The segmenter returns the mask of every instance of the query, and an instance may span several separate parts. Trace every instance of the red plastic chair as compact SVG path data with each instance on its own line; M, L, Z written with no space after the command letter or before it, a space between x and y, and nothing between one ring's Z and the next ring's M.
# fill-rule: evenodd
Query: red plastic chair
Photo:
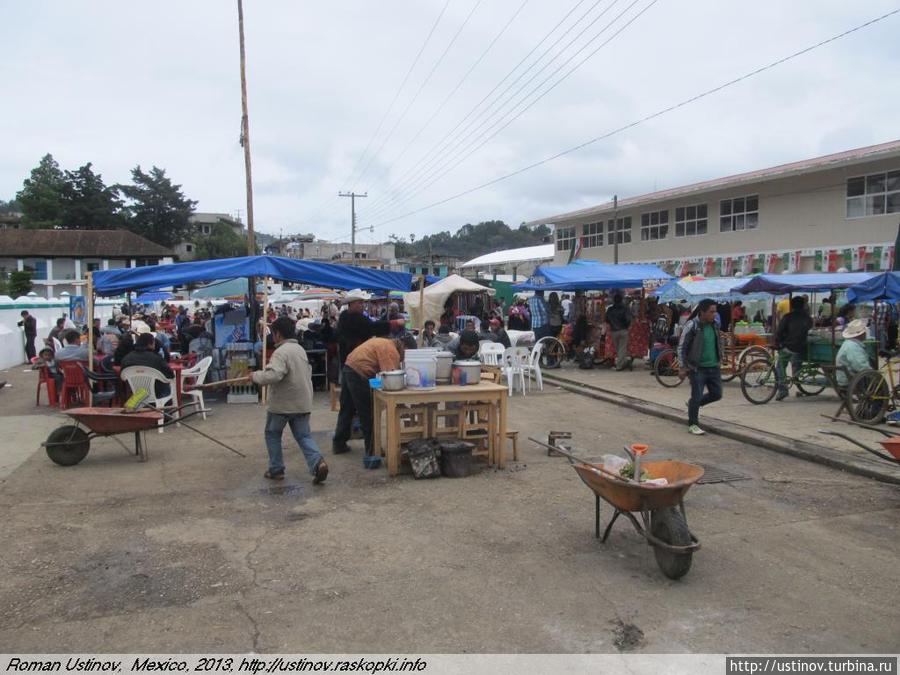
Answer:
M60 397L60 405L61 409L65 409L71 406L72 403L78 403L84 406L90 405L90 389L84 377L83 371L81 369L82 364L87 365L86 362L76 361L60 361L58 364L64 375L64 382L62 391Z
M56 381L50 374L49 370L46 366L42 366L39 370L39 377L36 394L36 406L40 406L41 392L42 385L46 387L49 406L58 406L58 398L56 388ZM40 357L34 357L31 363L36 363Z

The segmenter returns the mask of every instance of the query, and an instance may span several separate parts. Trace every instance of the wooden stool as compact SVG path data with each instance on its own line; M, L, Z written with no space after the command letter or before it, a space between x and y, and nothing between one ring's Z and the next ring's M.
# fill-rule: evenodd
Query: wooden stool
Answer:
M435 403L429 406L430 437L439 438L460 438L461 434L461 427L460 420L462 413L462 408L443 409L439 409Z
M476 448L473 452L473 456L486 455L489 464L494 462L494 447L495 423L492 405L484 403L468 403L463 405L460 426L460 436L462 440L475 443Z
M512 441L513 459L514 461L518 461L518 430L507 430L506 435L506 439Z
M429 415L428 406L424 405L416 406L397 406L396 413L398 417L397 422L397 427L399 431L399 442L402 444L414 440L428 437L429 423Z
M330 409L335 412L339 411L340 389L338 385L334 383L330 383L329 390L330 388Z

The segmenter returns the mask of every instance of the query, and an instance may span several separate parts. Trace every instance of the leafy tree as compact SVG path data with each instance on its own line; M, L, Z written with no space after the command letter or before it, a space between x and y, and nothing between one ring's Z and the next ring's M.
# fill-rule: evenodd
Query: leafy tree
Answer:
M26 295L33 290L31 273L27 271L14 271L9 274L8 293L11 297L15 298Z
M178 243L190 239L193 229L189 221L197 202L186 198L181 190L181 185L175 185L165 174L165 170L153 166L148 173L143 171L139 165L132 170L132 185L121 185L117 188L128 200L126 211L128 215L128 228L140 235L163 246L172 247Z
M0 200L0 213L13 213L20 212L22 207L21 206L16 199L13 199L9 201Z
M63 191L66 179L52 155L48 153L40 161L39 165L32 170L29 178L25 179L22 190L17 193L16 200L19 204L23 213L23 224L31 228L52 228L60 224L64 213L63 198Z
M60 226L65 229L91 230L104 229L117 229L123 226L125 222L122 203L118 196L116 187L109 187L104 184L101 176L93 171L91 162L73 171L65 170L65 180L62 190L62 200L63 212Z
M543 225L533 229L522 225L515 229L511 229L502 221L487 221L476 224L464 224L455 234L445 231L424 236L417 240L411 237L411 241L407 242L394 235L389 237L389 243L394 244L397 257L402 258L427 256L431 251L435 254L457 256L465 260L498 250L538 245L544 242L551 234L550 228Z
M194 239L195 251L195 259L218 259L243 256L247 255L247 236L238 235L227 223L220 221L212 226L209 235L197 234Z

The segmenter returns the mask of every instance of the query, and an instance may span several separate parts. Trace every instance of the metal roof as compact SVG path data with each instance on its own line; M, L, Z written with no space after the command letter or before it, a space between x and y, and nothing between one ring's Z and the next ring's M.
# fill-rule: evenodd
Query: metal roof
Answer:
M463 268L470 267L477 267L534 261L549 260L554 257L555 245L551 243L542 245L502 250L480 256L459 265Z
M857 164L900 155L900 139L889 142L845 151L818 157L686 185L619 200L617 205L620 210L705 192L771 180ZM614 210L612 201L584 209L564 213L527 222L528 226L554 223L598 215Z

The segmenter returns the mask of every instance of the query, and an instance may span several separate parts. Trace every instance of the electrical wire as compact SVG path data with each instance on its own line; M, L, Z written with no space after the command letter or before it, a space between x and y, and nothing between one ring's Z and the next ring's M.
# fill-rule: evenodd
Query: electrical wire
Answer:
M696 102L734 85L759 75L776 67L894 16L900 12L898 8L779 59L693 96L680 102L659 110L622 126L520 168L516 170L411 211L375 224L374 229L431 209L514 177L618 134Z

